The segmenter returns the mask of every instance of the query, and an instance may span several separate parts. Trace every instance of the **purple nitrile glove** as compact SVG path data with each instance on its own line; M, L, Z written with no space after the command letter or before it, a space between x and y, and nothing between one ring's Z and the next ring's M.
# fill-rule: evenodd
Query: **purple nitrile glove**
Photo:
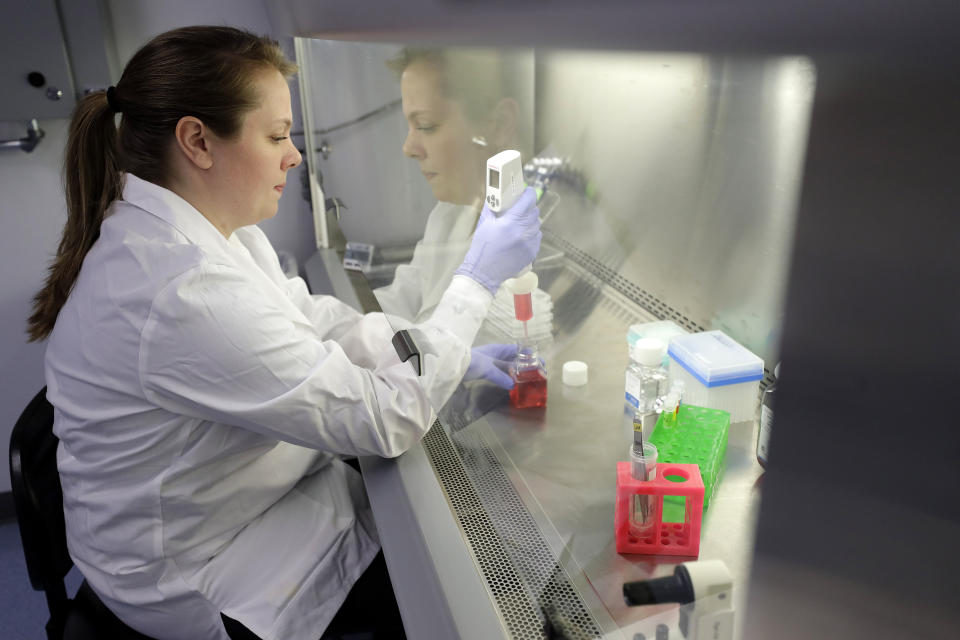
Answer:
M539 211L536 205L536 192L528 186L513 206L497 217L485 204L480 215L470 246L462 264L455 273L468 276L495 294L504 279L515 276L522 269L532 263L539 249L542 234L540 230Z
M471 351L471 362L464 376L465 381L480 379L485 379L505 389L509 390L514 386L514 382L509 373L509 368L517 353L517 344L498 344L494 343L473 347Z

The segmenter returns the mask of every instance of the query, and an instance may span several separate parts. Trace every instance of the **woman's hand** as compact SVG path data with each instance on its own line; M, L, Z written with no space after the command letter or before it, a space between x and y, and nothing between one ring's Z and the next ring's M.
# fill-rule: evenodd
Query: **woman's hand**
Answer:
M498 344L494 343L475 347L471 351L471 362L464 376L464 381L484 379L508 390L513 388L514 384L513 380L509 373L509 368L517 352L517 344Z
M468 276L495 293L505 279L514 276L522 269L532 263L538 252L542 236L535 190L527 187L513 206L497 217L485 204L482 211L469 249L463 262L455 273Z

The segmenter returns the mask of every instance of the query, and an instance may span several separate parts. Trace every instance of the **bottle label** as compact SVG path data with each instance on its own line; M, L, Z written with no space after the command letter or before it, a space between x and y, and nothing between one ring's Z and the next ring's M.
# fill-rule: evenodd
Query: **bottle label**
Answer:
M641 389L640 378L628 370L625 376L625 401L637 409L639 406L639 398L641 394Z
M757 449L758 456L765 460L768 458L768 450L770 437L772 429L773 415L773 409L763 404L761 411L758 440Z

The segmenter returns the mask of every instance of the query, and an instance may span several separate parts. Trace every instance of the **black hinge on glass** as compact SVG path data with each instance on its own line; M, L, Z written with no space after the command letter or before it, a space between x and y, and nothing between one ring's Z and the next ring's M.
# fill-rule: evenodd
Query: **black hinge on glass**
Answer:
M413 365L419 377L423 375L422 364L422 358L419 349L407 330L400 330L395 333L392 339L392 343L401 361L405 362L414 357Z

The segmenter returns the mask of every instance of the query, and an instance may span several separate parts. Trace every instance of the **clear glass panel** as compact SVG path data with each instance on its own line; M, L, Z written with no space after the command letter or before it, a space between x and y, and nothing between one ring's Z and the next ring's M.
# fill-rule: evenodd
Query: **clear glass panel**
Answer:
M302 80L317 147L328 150L311 156L327 197L343 202L341 225L347 241L374 246L365 274L380 303L397 328L429 319L469 248L482 202L506 175L486 173L486 159L505 149L520 150L525 183L544 189L539 205L545 238L532 270L539 278L527 312L506 289L498 291L473 344L523 344L536 350L529 363L547 372L545 405L519 409L518 404L538 405L539 379L508 391L482 378L462 381L438 414L528 596L544 620L563 614L568 585L579 594L589 615L572 614L583 634L653 632L654 623L678 624L670 606L626 607L621 590L624 582L668 575L683 557L618 554L613 541L617 462L629 460L633 413L624 401L628 330L632 324L668 319L689 331L720 329L762 358L768 371L776 364L783 299L815 74L811 62L802 58L733 58L688 54L456 49L426 50L391 45L311 40L300 44L311 72ZM730 424L725 469L703 520L699 559L722 559L733 576L735 599L746 592L761 469L755 460L756 420ZM588 364L588 382L581 387L562 383L562 364L572 359Z

